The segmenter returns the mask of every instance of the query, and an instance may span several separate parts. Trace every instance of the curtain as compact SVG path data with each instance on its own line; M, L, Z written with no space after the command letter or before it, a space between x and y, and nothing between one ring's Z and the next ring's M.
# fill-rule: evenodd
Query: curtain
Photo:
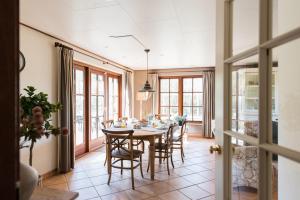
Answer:
M62 105L62 109L59 113L59 126L63 129L68 129L68 135L60 135L59 146L59 160L58 171L64 173L70 171L74 166L75 155L74 152L74 148L73 114L73 50L63 47L59 47L59 58L58 75L59 79L58 90L58 95L59 101Z
M159 91L158 74L149 74L150 78L150 80L149 80L152 87L155 91L156 92L153 92L151 97L152 99L152 114L158 114L158 99L159 99L158 97L159 93L158 93Z
M206 137L210 138L214 137L212 131L212 120L214 119L214 115L215 109L214 110L215 98L215 75L214 71L207 71L209 72L204 72L203 95L203 131L204 137Z
M124 86L123 107L123 116L125 116L131 118L132 116L132 73L127 71L125 71L123 75L124 79L123 80Z

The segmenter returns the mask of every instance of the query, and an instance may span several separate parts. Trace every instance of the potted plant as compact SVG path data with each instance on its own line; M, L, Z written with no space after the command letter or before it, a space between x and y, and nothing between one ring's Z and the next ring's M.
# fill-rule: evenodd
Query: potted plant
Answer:
M61 104L57 103L53 104L48 101L48 95L42 92L37 93L35 87L29 86L23 90L27 91L25 96L21 94L20 99L20 133L20 148L29 147L29 165L32 166L33 147L36 142L44 136L48 138L51 134L56 135L60 134L60 129L56 127L51 124L51 118L52 114L58 112L61 108Z
M186 119L187 115L182 115L184 116L176 116L175 119L180 127L181 126L182 126L183 123Z

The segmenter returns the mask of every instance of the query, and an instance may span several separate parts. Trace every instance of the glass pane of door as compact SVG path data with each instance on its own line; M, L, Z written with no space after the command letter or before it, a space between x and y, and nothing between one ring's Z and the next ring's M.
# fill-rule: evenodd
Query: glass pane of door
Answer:
M101 129L101 122L103 121L104 115L104 79L103 75L95 73L91 73L91 95L90 100L91 98L90 106L91 120L90 124L91 126L90 131L91 129L91 140L94 140L99 138L103 136Z
M254 56L247 59L238 62L233 64L231 68L232 74L232 85L231 89L232 93L232 123L231 130L239 133L258 138L259 121L258 123L259 105L259 83L258 60L258 56Z
M84 144L85 140L85 133L84 128L85 130L85 123L84 125L85 120L85 116L84 107L85 103L84 98L84 71L77 69L74 70L75 72L74 76L75 80L75 113L75 142L76 146Z
M232 200L243 200L245 199L250 200L254 200L258 199L258 181L259 177L258 160L258 147L250 145L245 142L241 140L236 140L238 139L234 138L232 140L233 145L232 162Z
M109 119L112 120L118 120L119 116L119 93L118 78L113 77L109 77L108 79L109 91L108 90L109 96L109 105L108 103L109 111Z

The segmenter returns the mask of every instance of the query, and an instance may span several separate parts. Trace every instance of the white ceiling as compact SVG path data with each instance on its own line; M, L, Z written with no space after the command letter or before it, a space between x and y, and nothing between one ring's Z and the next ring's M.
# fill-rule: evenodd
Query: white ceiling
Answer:
M57 36L110 59L134 69L144 69L145 65L146 59L143 47L131 38L116 39L108 37L111 35L124 35L130 34L134 35L146 45L151 51L149 55L149 62L150 68L173 68L215 66L215 16L216 18L215 6L216 0L21 0L21 22L32 26L41 30Z

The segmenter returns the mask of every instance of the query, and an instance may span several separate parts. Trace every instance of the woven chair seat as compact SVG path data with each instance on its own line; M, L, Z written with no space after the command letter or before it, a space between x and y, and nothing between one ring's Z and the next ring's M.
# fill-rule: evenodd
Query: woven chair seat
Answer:
M131 155L130 154L127 150L126 148L126 150L122 148L121 149L117 149L112 152L111 155L112 157L116 158L120 158L125 160L129 160L131 159ZM138 150L133 150L133 157L136 158L140 157L143 153L142 151Z

